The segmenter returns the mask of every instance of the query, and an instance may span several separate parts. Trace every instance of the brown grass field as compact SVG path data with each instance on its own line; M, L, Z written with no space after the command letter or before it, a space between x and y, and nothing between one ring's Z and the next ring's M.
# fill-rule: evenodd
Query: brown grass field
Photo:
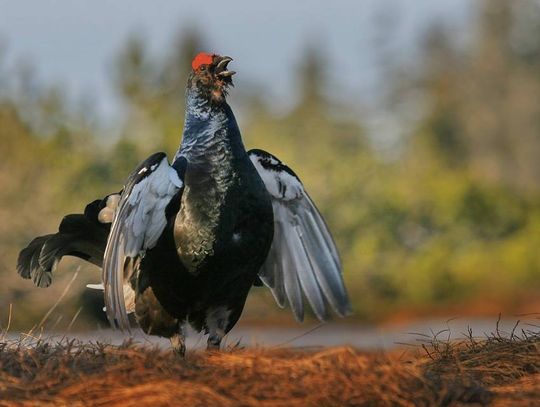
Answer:
M527 406L540 405L540 335L522 330L519 334L500 335L498 331L481 341L471 336L460 342L423 338L419 346L397 350L390 353L362 352L348 347L313 349L250 349L232 348L222 352L191 351L183 359L161 349L129 343L119 346L71 341L53 343L38 341L28 345L25 340L0 342L0 405L5 406L257 406L444 406L477 405L510 406Z

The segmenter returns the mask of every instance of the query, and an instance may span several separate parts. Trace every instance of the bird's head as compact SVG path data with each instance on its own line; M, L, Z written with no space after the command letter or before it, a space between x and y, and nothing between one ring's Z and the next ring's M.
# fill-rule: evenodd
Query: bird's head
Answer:
M224 102L227 95L228 86L233 86L232 77L236 72L227 69L228 64L232 61L231 57L201 52L192 60L192 71L189 77L188 88L195 91L206 100L213 104L219 104Z

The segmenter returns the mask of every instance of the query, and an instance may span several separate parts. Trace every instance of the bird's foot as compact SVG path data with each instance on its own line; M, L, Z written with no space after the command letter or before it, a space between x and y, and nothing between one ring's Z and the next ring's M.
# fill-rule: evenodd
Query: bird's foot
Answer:
M184 336L180 334L176 334L170 338L171 346L173 351L175 355L182 357L185 357L186 348L185 344L185 340Z
M216 335L211 335L208 337L207 344L207 351L219 351L220 349L220 345L222 340L222 336Z
M212 309L207 312L205 324L206 324L206 333L208 333L207 348L208 351L218 351L222 340L226 333L225 327L228 326L228 322L230 313L231 312L229 308L224 306L219 306Z

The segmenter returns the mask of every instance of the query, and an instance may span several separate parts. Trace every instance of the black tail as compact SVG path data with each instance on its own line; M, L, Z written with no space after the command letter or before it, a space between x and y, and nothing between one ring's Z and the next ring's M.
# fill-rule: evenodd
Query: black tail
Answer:
M23 278L28 279L32 278L34 284L40 287L48 287L52 281L52 275L62 257L70 255L78 257L101 267L111 223L101 223L98 219L98 212L105 207L108 196L102 200L97 200L87 205L84 214L71 214L64 217L59 227L58 233L38 237L31 241L29 245L19 253L17 271Z

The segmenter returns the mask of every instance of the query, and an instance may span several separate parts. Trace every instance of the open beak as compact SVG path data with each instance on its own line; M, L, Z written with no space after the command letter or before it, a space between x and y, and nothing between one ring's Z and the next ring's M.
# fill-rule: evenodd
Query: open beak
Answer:
M231 71L227 69L228 64L234 60L230 57L226 56L222 57L221 58L221 59L216 66L215 71L215 75L220 78L227 78L231 79L232 76L236 73L235 71Z

